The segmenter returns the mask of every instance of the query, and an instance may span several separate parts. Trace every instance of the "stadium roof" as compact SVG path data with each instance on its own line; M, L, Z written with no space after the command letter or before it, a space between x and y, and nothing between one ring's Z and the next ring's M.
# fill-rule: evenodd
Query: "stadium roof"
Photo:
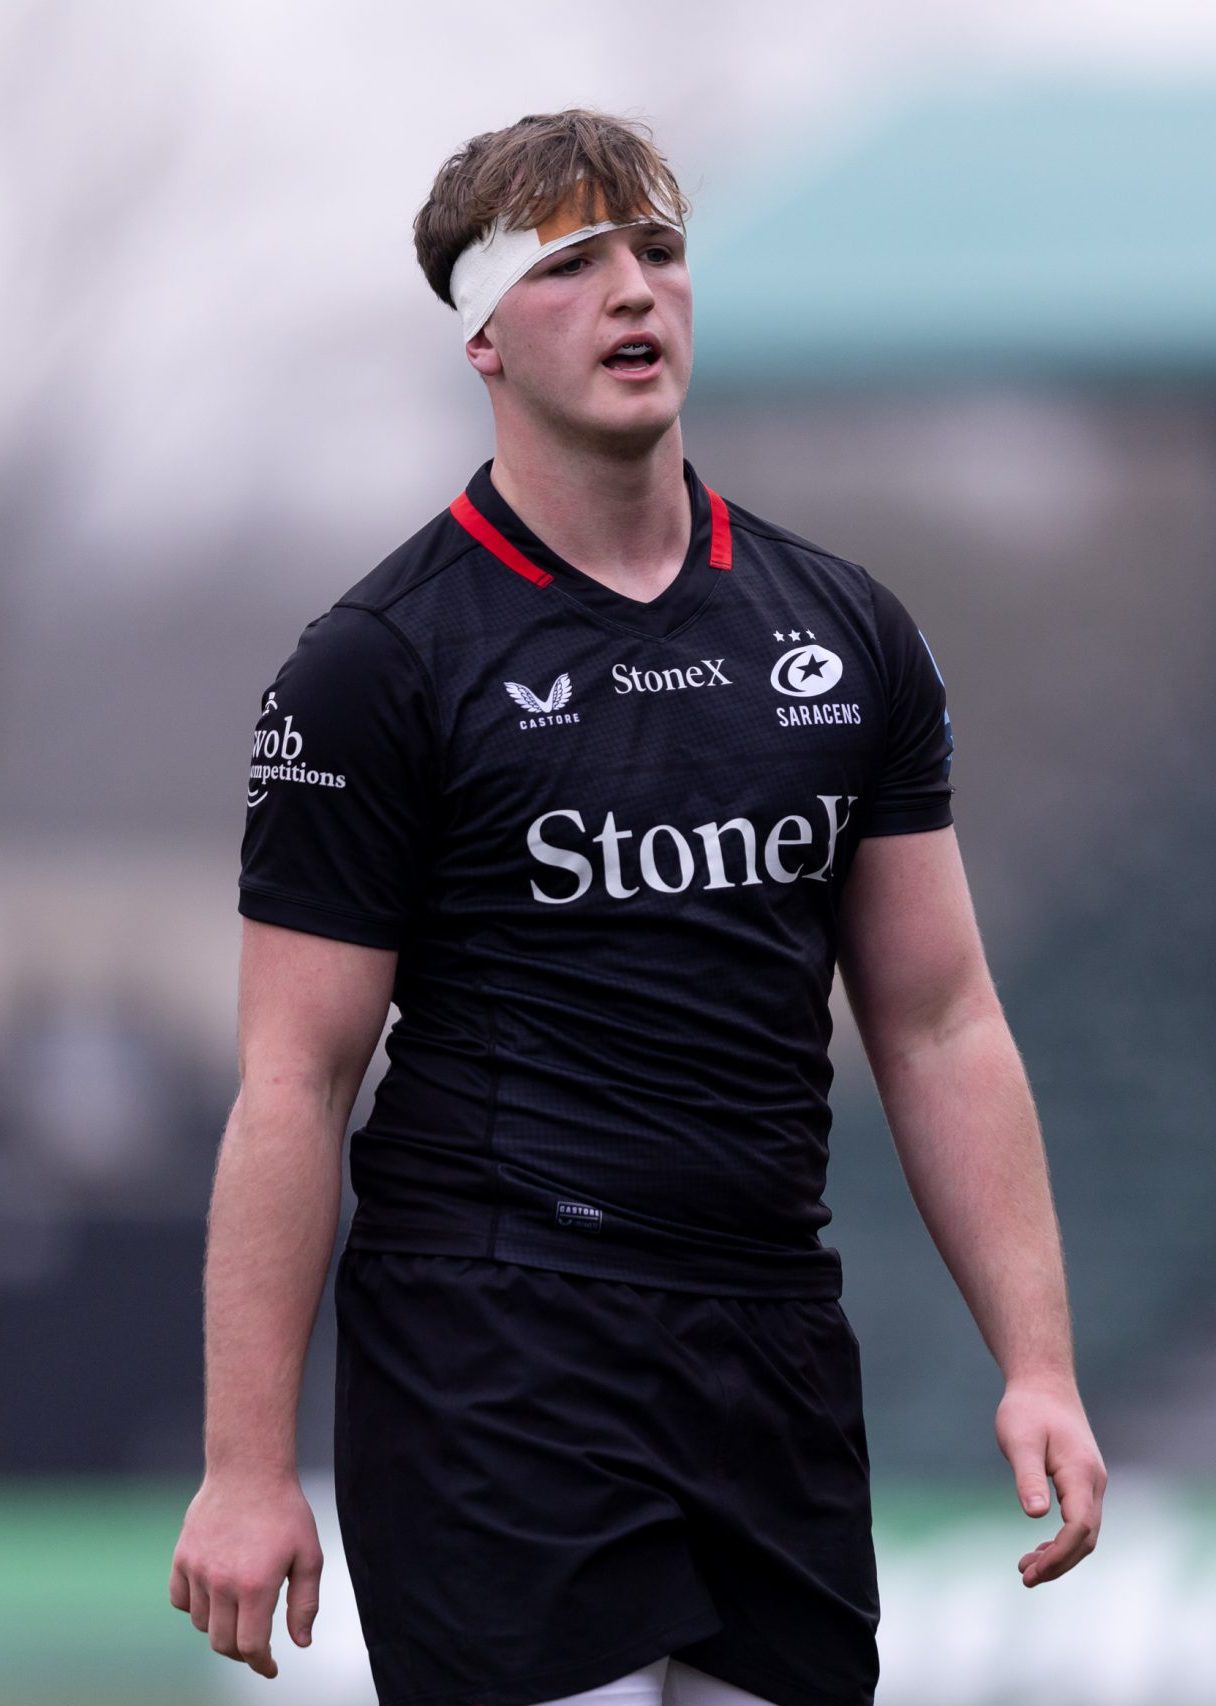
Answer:
M1059 84L949 92L904 110L835 156L785 167L772 194L730 217L710 210L705 227L692 226L698 383L733 388L819 380L849 383L947 377L1074 372L1093 376L1216 377L1216 87L1123 89Z

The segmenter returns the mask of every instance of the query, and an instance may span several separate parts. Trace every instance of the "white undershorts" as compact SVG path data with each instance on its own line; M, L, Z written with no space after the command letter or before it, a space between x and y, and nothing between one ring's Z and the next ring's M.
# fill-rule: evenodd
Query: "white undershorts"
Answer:
M536 1706L772 1706L768 1701L669 1656L664 1657L600 1686L575 1694L540 1702Z

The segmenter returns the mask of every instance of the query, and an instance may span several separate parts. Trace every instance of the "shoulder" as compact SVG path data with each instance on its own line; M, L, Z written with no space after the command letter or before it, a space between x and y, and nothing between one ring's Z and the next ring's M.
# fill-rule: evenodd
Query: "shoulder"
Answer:
M913 618L895 591L865 566L750 511L726 498L733 529L756 540L761 549L767 548L802 562L811 573L852 593L868 606L874 626L881 638L887 640L911 628L918 632Z
M910 666L918 664L922 650L940 681L940 675L916 620L894 590L865 566L725 498L734 534L751 541L761 554L777 563L783 575L803 575L818 598L857 633L875 656L877 667L889 691Z
M792 565L800 565L806 572L831 585L835 585L868 603L872 603L877 582L865 567L775 522L754 513L730 498L725 498L733 533L752 541L760 552L777 556Z
M334 608L359 609L384 617L404 614L412 604L425 597L427 588L434 595L446 571L477 548L476 543L445 508L382 559L378 564L347 589L335 603Z
M316 673L337 670L344 672L399 667L406 654L414 666L425 671L418 643L433 617L435 602L444 594L444 573L477 547L446 509L425 524L337 597L328 608L312 618L300 633L292 659Z

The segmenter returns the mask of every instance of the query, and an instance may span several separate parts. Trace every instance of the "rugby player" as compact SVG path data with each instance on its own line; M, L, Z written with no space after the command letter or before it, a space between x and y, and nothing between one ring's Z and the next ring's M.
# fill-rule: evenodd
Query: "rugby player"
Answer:
M451 503L308 625L263 697L255 728L240 887L239 1091L221 1147L210 1214L206 1286L206 1468L173 1557L169 1596L218 1651L272 1677L271 1616L285 1578L290 1637L306 1646L318 1608L322 1552L297 1476L294 1433L301 1369L336 1235L345 1124L391 1005L398 1010L371 1116L350 1142L357 1211L339 1261L335 1471L342 1536L381 1706L515 1706L628 1698L652 1706L866 1706L877 1681L877 1595L858 1343L841 1306L841 1262L821 1238L829 1121L829 994L838 962L914 1198L1005 1379L995 1427L1025 1513L1044 1516L1054 1482L1063 1524L1017 1564L1027 1587L1058 1578L1095 1546L1106 1474L1078 1394L1058 1228L1031 1094L988 972L953 827L946 692L928 646L897 596L864 569L717 494L685 460L679 419L693 360L685 197L645 128L577 108L476 137L444 164L414 227L421 268L459 327L494 414L494 453Z

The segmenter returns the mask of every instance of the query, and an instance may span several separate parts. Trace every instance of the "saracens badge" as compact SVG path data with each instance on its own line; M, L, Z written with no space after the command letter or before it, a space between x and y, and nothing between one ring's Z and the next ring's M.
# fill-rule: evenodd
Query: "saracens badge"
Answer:
M828 691L837 685L842 676L842 662L840 656L814 641L801 644L782 654L773 666L770 678L772 687L786 695L801 697L815 697Z

